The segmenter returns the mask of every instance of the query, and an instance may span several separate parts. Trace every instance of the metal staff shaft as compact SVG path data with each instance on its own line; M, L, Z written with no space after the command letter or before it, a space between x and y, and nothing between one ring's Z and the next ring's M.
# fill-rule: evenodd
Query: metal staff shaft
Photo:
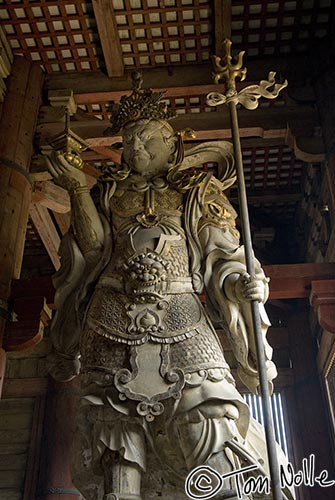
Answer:
M251 301L251 307L253 324L260 384L260 390L264 415L264 422L269 465L272 488L273 500L283 500L280 482L280 473L279 464L276 451L276 446L273 421L270 402L270 395L266 369L265 354L262 333L259 306L257 301ZM244 176L241 146L240 141L238 119L236 106L236 102L230 101L228 105L229 107L232 131L233 144L236 162L236 166L238 190L239 204L245 253L246 266L248 274L252 277L255 275L255 267L250 228L248 208Z

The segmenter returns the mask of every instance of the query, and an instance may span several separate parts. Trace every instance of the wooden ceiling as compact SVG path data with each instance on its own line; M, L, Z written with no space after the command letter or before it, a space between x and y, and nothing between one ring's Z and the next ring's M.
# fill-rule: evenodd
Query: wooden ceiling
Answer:
M109 76L121 76L130 69L183 66L196 63L201 64L208 62L213 51L220 56L223 37L230 37L236 50L245 50L248 58L275 56L305 51L312 40L326 36L329 28L332 0L227 0L109 0L2 0L0 7L0 17L13 50L21 52L33 61L39 61L47 73L74 71L89 71L106 68Z
M63 128L64 113L47 99L48 93L68 89L73 92L74 111L71 120L71 128L88 141L90 147L84 154L87 174L98 175L97 167L116 161L121 154L112 145L120 139L103 137L110 115L110 101L116 101L131 88L130 72L135 69L142 69L145 88L166 89L166 100L177 115L173 125L178 129L192 126L197 132L197 141L227 139L231 137L228 113L225 108L210 108L206 103L206 95L215 88L211 75L211 55L222 55L222 41L227 37L233 41L233 52L244 50L248 74L245 86L266 78L269 70L275 70L279 79L288 78L290 88L274 101L263 100L256 111L239 110L239 115L246 179L254 227L264 225L264 220L272 221L273 231L278 230L278 224L293 224L296 210L304 195L302 187L307 163L320 163L323 158L322 141L313 92L307 87L309 50L325 46L334 22L333 0L132 0L2 0L0 7L0 23L14 54L21 54L41 67L45 73L45 103L41 110L36 139L36 154L40 144ZM43 201L43 208L49 211L51 223L60 236L68 225L68 200L60 193L61 214L57 211L50 191L44 185L38 188L35 202ZM40 229L30 225L26 247L31 259L34 238ZM49 183L48 176L33 164L32 172L36 171L36 181ZM234 203L238 197L234 188L230 193Z

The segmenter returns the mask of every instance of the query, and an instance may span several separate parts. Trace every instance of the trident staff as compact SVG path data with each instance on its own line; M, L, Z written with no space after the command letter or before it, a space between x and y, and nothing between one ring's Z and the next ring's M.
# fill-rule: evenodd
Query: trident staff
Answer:
M222 79L226 85L226 93L213 92L207 95L207 102L209 106L228 105L230 114L232 134L236 165L240 214L241 218L243 240L245 248L246 268L251 280L255 276L254 254L252 245L246 192L237 112L236 108L239 103L249 110L258 108L260 96L273 99L277 97L280 91L287 86L287 80L282 84L275 84L275 72L270 72L267 80L262 80L259 85L248 86L237 93L236 86L236 79L245 80L247 70L243 65L244 50L240 52L234 62L232 62L231 49L232 42L226 38L224 42L225 55L222 59L217 56L213 56L214 68L214 80L217 84ZM280 470L277 456L273 422L270 403L270 394L266 371L264 346L262 336L261 323L258 302L254 300L251 304L260 384L260 390L264 415L264 420L269 466L274 500L282 500L282 494L280 484Z

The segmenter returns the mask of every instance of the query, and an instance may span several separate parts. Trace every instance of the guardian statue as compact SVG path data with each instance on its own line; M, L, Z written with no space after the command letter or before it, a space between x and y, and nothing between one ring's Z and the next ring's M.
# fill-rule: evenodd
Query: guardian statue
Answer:
M248 407L237 390L214 326L224 331L229 340L238 365L238 376L254 394L259 384L249 301L256 300L260 303L269 384L276 375L265 333L269 324L263 305L268 295L268 281L257 261L256 276L250 277L246 272L244 253L235 224L236 213L224 192L235 182L234 162L231 143L221 141L204 143L183 151L183 132L175 133L169 122L171 116L163 100L164 94L142 89L138 75L131 95L123 98L113 113L107 135L122 133L123 149L121 165L106 169L99 180L99 195L89 191L78 155L55 150L46 158L55 183L67 189L71 198L72 224L61 245L61 269L55 276L56 310L51 333L53 348L48 360L50 372L55 379L66 381L80 374L82 389L82 399L78 415L78 427L72 453L74 483L86 500L113 500L186 499L185 481L189 473L202 464L222 473L257 463L257 474L266 474L264 437L261 428L249 415ZM227 478L213 499L237 499L236 480ZM206 170L203 165L211 161L215 168ZM206 307L200 300L205 296Z

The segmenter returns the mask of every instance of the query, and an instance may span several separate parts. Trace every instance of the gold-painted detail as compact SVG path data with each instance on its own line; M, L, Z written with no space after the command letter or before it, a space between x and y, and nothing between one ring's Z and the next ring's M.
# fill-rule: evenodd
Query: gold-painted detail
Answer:
M225 56L222 59L216 55L212 56L214 67L213 77L216 84L220 82L223 78L227 85L227 90L231 93L236 93L236 83L235 81L238 77L242 82L246 77L247 69L243 65L243 56L246 51L241 51L237 56L236 63L232 62L231 49L232 42L228 39L224 39L223 46L225 52Z
M124 163L120 165L106 166L97 166L97 169L101 171L102 175L98 178L99 182L111 182L109 181L122 182L128 178L131 171L128 165Z
M133 90L129 96L125 95L121 97L120 103L113 103L111 119L110 118L111 126L105 131L105 135L116 135L127 123L143 119L154 119L164 121L166 126L173 131L167 121L175 116L173 112L167 109L167 103L163 101L165 92L154 92L150 89L140 90L143 82L142 75L135 70L132 74Z
M203 212L203 216L199 224L200 227L208 223L216 225L222 228L227 227L233 235L234 237L239 238L239 233L236 227L235 219L238 217L236 212L230 203L227 197L213 179L207 189L202 201Z
M213 75L215 83L219 83L220 80L224 80L226 87L225 95L219 92L212 92L207 95L206 101L208 105L214 107L232 102L236 104L240 103L246 108L250 110L256 109L259 104L259 98L264 97L269 99L273 99L278 96L280 91L288 85L287 80L280 84L275 82L275 72L269 71L268 80L263 80L257 85L247 86L239 92L236 91L236 79L238 78L242 81L245 79L247 70L243 65L243 59L244 51L239 52L236 62L232 64L231 48L232 42L227 39L224 42L225 56L221 59L217 56L213 56L214 70Z
M73 217L72 222L75 237L76 237L78 242L80 242L80 247L83 253L85 254L91 251L99 250L100 246L98 241L97 234L93 227L92 221L85 211L83 196L71 196L71 200L74 210L72 210L72 215L75 211L77 217Z
M174 190L162 188L156 190L152 187L145 190L136 190L132 185L131 187L122 189L117 189L110 201L110 207L113 213L123 219L141 214L146 215L147 217L156 215L161 216L182 216L182 210L183 196L181 193Z
M180 193L184 193L191 189L200 185L206 177L207 173L200 170L195 169L191 169L188 171L180 171L180 165L176 165L169 169L167 176L167 179L170 184L177 189Z
M182 138L191 139L196 139L197 136L196 131L190 128L185 128L187 129L183 129L179 132Z
M42 154L49 156L52 151L61 153L65 160L72 166L79 169L83 168L84 163L81 157L81 152L87 148L88 144L79 136L70 129L70 119L68 110L65 117L65 127L63 132L49 139L48 144L42 146L41 149Z

